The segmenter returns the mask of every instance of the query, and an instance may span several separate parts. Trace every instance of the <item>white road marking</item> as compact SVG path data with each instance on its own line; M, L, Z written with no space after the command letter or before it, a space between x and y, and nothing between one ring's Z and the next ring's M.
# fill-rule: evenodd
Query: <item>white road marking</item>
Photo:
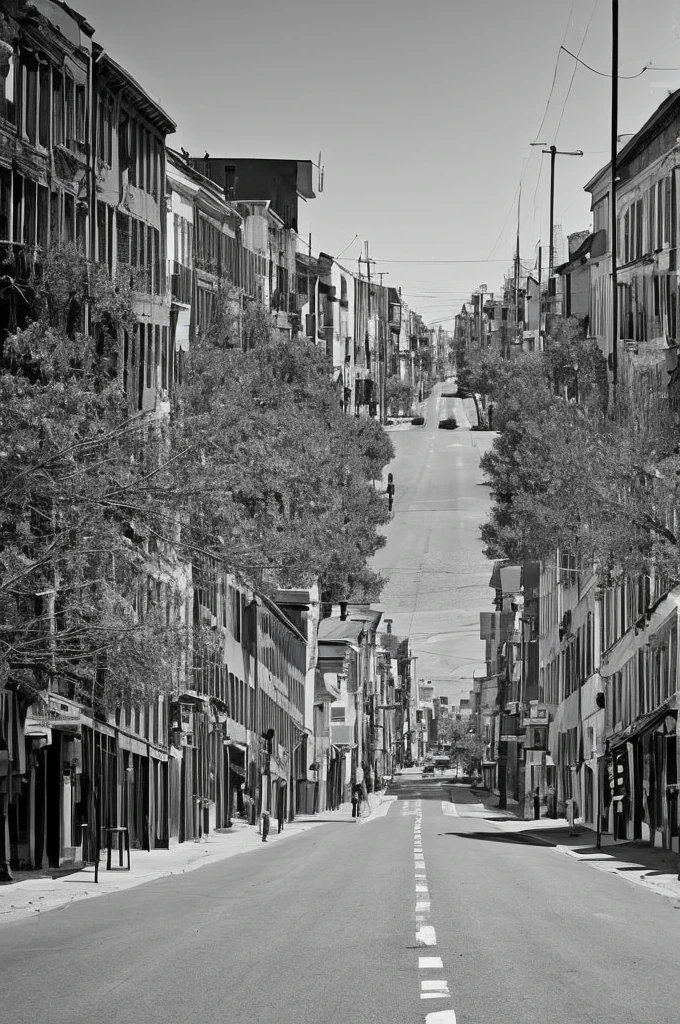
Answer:
M426 1016L425 1024L457 1024L455 1011L451 1010L444 1011L440 1011L428 1014Z
M429 925L422 925L416 932L416 940L420 945L431 946L436 946L437 942L436 937L436 933L434 927Z
M448 982L444 979L440 980L425 980L421 982L421 991L445 991L448 996Z
M415 888L416 892L428 893L428 886L425 884L416 884Z
M421 956L419 959L419 969L443 969L443 964L440 957L425 957Z
M442 811L445 815L450 816L458 817L459 815L455 803L442 801Z
M421 900L416 902L416 913L430 912L430 900Z

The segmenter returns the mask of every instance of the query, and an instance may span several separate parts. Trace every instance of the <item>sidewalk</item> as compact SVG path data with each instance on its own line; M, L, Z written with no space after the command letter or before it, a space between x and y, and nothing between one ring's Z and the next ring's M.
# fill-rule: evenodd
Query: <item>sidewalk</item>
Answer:
M57 878L38 875L12 883L0 885L0 926L66 906L78 901L104 896L138 886L157 879L185 873L223 861L239 854L261 852L319 825L335 822L351 822L351 805L348 801L335 811L324 811L317 815L300 815L292 822L286 823L282 832L277 834L277 824L274 818L266 844L256 828L236 819L229 830L210 833L199 840L182 843L167 850L131 850L131 870L105 870L105 852L100 862L98 884L94 883L94 866L90 865ZM359 821L362 826L386 814L393 799L383 793L369 794L368 805ZM111 863L117 865L116 852Z
M522 843L546 845L597 870L617 875L630 883L642 886L658 894L680 900L679 857L673 852L652 847L640 841L615 840L611 834L601 834L601 848L597 849L595 831L579 822L572 828L566 818L529 820L519 819L512 810L502 811L490 802L498 800L485 791L475 790L475 794L489 811L488 820L497 828L509 835L515 834ZM484 795L491 798L488 802L483 800Z

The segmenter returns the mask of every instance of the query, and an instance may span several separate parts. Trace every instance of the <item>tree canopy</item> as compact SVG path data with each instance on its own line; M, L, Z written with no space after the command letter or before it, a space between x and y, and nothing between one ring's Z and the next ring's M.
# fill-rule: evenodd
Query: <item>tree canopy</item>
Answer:
M234 302L189 355L182 383L177 386L172 413L138 414L123 389L122 333L134 331L135 319L129 272L124 267L116 280L71 248L47 255L32 295L33 320L4 340L0 370L0 682L42 690L50 677L67 680L74 696L104 708L147 699L151 692L171 688L180 661L194 639L184 608L193 560L200 556L265 588L318 582L330 599L377 598L381 581L366 562L384 541L378 529L387 519L386 504L372 482L393 454L389 439L376 422L343 416L327 359L307 341L275 342L268 329L269 318L256 306L242 316ZM235 344L242 336L248 339L247 352Z
M481 531L488 557L520 560L552 557L558 548L570 552L608 577L656 571L673 580L678 578L678 541L676 509L680 498L678 438L664 393L649 395L643 416L635 402L620 394L615 410L607 407L603 361L593 342L579 336L575 325L567 320L548 339L545 352L498 362L496 370L487 358L469 368L470 379L484 382L497 406L498 437L480 462L493 492L491 515Z

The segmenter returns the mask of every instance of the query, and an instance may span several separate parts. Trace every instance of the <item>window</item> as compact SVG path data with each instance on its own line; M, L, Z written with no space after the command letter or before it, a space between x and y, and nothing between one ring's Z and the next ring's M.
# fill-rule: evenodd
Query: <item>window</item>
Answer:
M16 59L14 54L6 44L0 50L0 118L15 125L16 121L15 98Z
M116 210L117 236L117 260L118 264L127 265L130 261L130 217L122 211Z
M24 229L23 240L27 246L31 247L35 245L36 239L37 195L37 186L35 182L27 179L24 186L25 191L24 204Z
M70 193L64 193L63 239L64 243L72 243L75 239L75 199Z
M49 228L49 191L47 187L38 185L37 210L37 234L36 241L38 246L44 251L48 248Z
M12 180L12 173L8 169L0 168L0 241L10 241L11 214Z
M62 145L64 142L64 119L63 78L61 73L54 70L52 77L52 127L53 145Z
M139 362L138 385L138 408L140 411L143 407L143 396L145 380L145 324L139 324Z
M161 358L161 387L167 390L169 386L168 375L168 329L165 325L162 329Z
M158 371L160 363L160 354L161 332L160 325L156 324L154 328L154 381L156 381L158 376Z
M86 142L86 93L84 85L77 85L75 95L75 138L78 143L83 144Z
M39 71L39 106L38 139L40 146L47 149L49 145L50 113L50 74L49 67L45 64L41 64Z
M65 78L64 100L65 118L65 138L67 147L71 149L75 148L75 84L73 79L68 74Z
M107 249L106 242L106 204L97 200L96 220L97 226L97 258L99 263L106 263L106 253Z
M340 723L345 723L345 708L341 707L331 706L330 710L331 714L331 722Z
M638 259L642 256L643 248L643 232L644 228L643 207L643 202L641 198L634 205L636 225L635 232L635 258Z
M153 326L148 324L147 331L147 343L146 366L146 387L150 389L153 383L153 378L155 366L153 362Z
M24 122L23 127L24 133L30 142L35 144L37 139L37 105L38 75L37 62L26 61L23 69L25 88Z
M609 197L607 194L595 204L593 208L593 232L604 231L608 239L609 233Z

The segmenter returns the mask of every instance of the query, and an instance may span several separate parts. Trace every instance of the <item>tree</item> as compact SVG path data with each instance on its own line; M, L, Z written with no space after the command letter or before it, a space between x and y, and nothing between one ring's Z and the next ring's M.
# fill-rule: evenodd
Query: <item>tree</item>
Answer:
M111 281L105 268L90 265L74 247L48 255L34 289L32 323L5 339L0 378L0 681L38 692L53 678L67 685L70 695L104 711L173 688L188 653L209 643L185 613L193 563L216 571L235 571L263 588L319 582L331 599L372 599L379 593L381 578L368 567L368 558L385 542L378 529L387 519L386 503L371 483L393 455L390 440L377 423L343 416L326 357L308 342L275 343L268 329L269 319L257 305L243 312L233 296L224 296L219 320L192 351L172 412L140 416L127 399L120 356L122 332L135 330L128 269ZM87 317L92 335L82 329Z
M473 774L479 770L484 752L484 746L472 727L458 718L447 717L439 720L438 741L451 745L451 758L462 766L464 774Z
M649 398L643 414L621 394L614 416L603 398L601 357L590 341L576 338L570 324L553 337L553 346L537 357L527 356L511 362L499 374L492 393L498 404L499 435L480 461L492 489L494 502L488 522L481 529L488 557L519 561L554 557L556 549L566 550L587 565L596 565L605 578L657 572L673 580L678 576L678 540L673 509L678 508L678 458L676 433L664 395ZM579 373L578 403L570 397L576 365Z
M119 334L134 325L129 272L112 281L104 269L90 265L74 247L47 254L31 297L34 320L5 339L0 381L0 682L36 693L51 679L63 680L71 695L101 708L126 700L137 700L170 675L177 638L148 596L149 569L154 561L147 539L140 544L134 530L134 509L151 501L154 490L154 439L138 418L131 418L118 378ZM87 313L94 339L81 329Z
M214 555L264 585L298 585L316 580L337 599L378 594L380 578L368 569L367 560L384 542L378 528L387 520L386 504L371 484L394 453L388 436L374 420L349 418L342 413L329 359L313 344L301 338L281 344L272 339L267 320L261 317L250 322L248 351L229 349L213 337L200 339L190 354L184 383L178 390L176 415L171 423L172 448L200 453L200 457L178 465L179 485L189 503L184 534L193 545L208 546Z
M393 375L387 378L385 390L386 392L386 404L388 409L391 414L396 415L401 412L407 416L411 411L415 393L413 385L397 376Z

